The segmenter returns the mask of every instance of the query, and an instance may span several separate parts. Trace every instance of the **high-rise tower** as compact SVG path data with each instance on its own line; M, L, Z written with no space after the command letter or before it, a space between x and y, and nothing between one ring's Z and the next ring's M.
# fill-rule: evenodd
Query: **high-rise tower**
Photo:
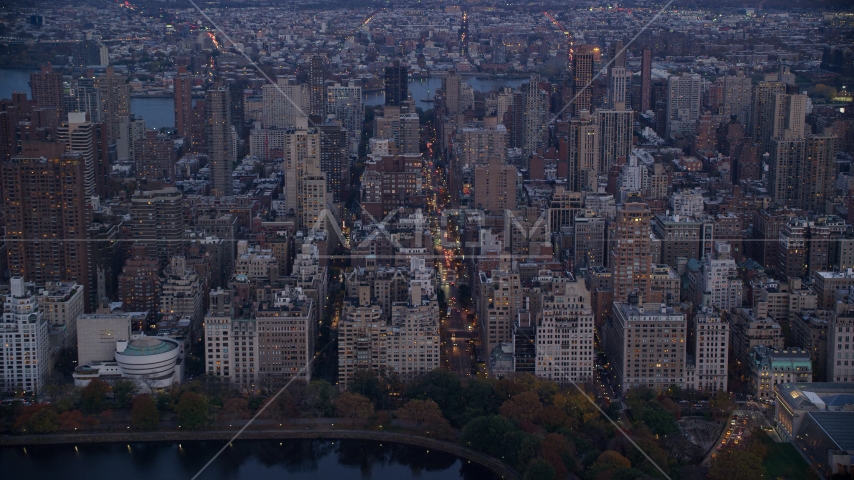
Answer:
M400 61L395 60L392 66L385 67L384 81L385 97L385 105L390 106L400 106L404 104L408 96L408 68L404 65L400 65Z
M87 205L92 196L96 194L96 166L100 152L96 147L96 133L94 125L86 120L86 112L73 112L68 115L68 121L63 123L57 131L58 140L65 144L68 151L79 153L84 163L84 188Z
M609 237L614 239L611 252L610 264L613 270L614 294L614 302L626 302L630 293L634 292L645 298L649 298L650 277L652 266L652 261L650 245L650 232L651 212L647 205L638 197L630 196L617 212L617 218Z
M679 134L685 135L693 133L700 114L700 103L702 82L699 74L684 73L679 76L673 75L668 78L667 91L667 114L666 123L668 136Z
M97 81L102 109L101 107L102 116L101 120L106 126L108 130L108 138L110 143L116 142L119 137L119 124L122 119L130 115L129 91L129 86L124 75L118 74L114 71L114 67L106 67L106 74L97 77Z
M613 109L619 103L626 104L626 98L627 84L629 76L626 69L626 57L622 41L616 41L612 46L612 55L613 61L609 69L608 96L608 107Z
M66 108L66 112L84 112L88 114L90 123L100 123L101 111L100 95L96 85L96 78L84 76L75 80L65 100Z
M51 65L48 64L41 67L41 72L30 73L30 81L33 101L37 103L39 108L50 108L56 111L51 117L51 125L58 126L66 114L64 99L64 92L62 79L62 75L58 72L54 72Z
M325 71L324 58L319 55L313 55L310 60L309 67L309 115L317 116L324 120L326 113L326 100Z
M642 53L641 72L641 111L645 112L651 109L653 105L651 99L652 94L651 75L652 54L650 48L644 48Z
M582 45L573 57L573 81L575 93L575 101L572 108L573 115L578 115L581 110L591 111L592 95L591 84L593 76L594 45Z
M209 165L211 173L211 194L215 196L231 195L232 180L231 176L232 164L235 160L234 139L234 132L231 123L231 112L230 89L226 87L215 87L206 91L205 106L206 111L205 120L205 134Z
M178 66L178 75L173 79L174 91L175 125L177 135L186 139L185 144L189 147L192 143L191 135L192 129L193 114L192 101L192 77L187 74L186 67Z
M761 146L763 150L760 153L770 152L771 144L771 140L774 136L775 115L776 101L776 94L781 93L785 93L785 86L782 82L772 81L764 81L753 87L753 104L750 119L749 130L750 134Z
M63 143L33 143L23 145L24 153L3 164L2 173L9 269L12 275L19 275L40 285L57 281L74 281L84 286L85 298L89 298L89 272L87 232L91 223L91 212L86 206L85 176L87 164L79 152L66 152Z

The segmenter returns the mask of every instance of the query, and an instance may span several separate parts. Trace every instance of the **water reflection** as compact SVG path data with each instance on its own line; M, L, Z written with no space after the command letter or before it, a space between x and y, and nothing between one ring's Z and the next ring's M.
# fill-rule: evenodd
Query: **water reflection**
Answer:
M236 441L206 470L203 479L240 479L257 480L262 478L317 479L325 480L334 478L448 480L487 480L498 478L486 468L446 453L407 445L354 440L335 441L310 440L252 441ZM38 446L0 448L0 461L6 478L28 478L68 480L110 478L119 475L123 480L150 479L184 479L192 477L224 444L219 441L170 443L158 442L122 444L117 443Z

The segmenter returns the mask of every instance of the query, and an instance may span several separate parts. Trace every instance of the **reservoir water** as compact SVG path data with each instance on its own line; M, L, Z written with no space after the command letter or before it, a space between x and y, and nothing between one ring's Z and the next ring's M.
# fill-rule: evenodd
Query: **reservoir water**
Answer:
M357 440L248 440L235 442L198 478L216 480L224 479L241 480L279 479L298 480L343 480L347 479L376 480L497 480L497 476L485 467L443 452L407 445ZM45 445L0 448L0 463L3 467L3 479L80 480L120 478L124 480L151 480L191 479L223 445L223 441L190 441L178 443L164 442L61 445Z

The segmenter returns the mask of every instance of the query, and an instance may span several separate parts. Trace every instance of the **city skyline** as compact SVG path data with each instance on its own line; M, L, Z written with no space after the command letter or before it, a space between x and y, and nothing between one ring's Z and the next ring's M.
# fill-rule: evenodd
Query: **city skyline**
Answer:
M0 435L104 428L90 420L68 428L70 410L88 420L109 404L118 411L117 429L223 429L229 445L248 429L301 417L310 430L320 418L359 429L394 427L487 456L519 478L726 478L727 469L744 468L746 477L850 474L854 450L844 437L854 396L854 353L848 355L854 304L854 12L842 5L821 10L783 5L571 4L407 4L316 6L298 0L285 9L263 4L85 0L78 7L17 5L0 12L0 87L10 98L0 99L0 227L0 291L7 308L0 325ZM124 425L150 400L159 413L151 423ZM192 403L202 413L190 424L184 408ZM791 456L788 474L771 459Z

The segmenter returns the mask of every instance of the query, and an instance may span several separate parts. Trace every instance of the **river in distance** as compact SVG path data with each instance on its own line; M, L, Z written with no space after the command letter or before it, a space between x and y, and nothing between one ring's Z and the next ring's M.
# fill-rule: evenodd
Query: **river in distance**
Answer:
M320 480L345 479L378 480L496 480L498 476L483 466L444 452L394 443L354 440L246 440L234 442L199 478L214 480L252 480L267 479ZM25 447L0 447L0 462L5 479L80 480L120 478L124 480L145 480L190 479L208 462L223 445L221 441L188 441L179 443L163 442L82 444L74 445L36 445Z
M130 101L131 112L139 118L145 119L146 127L153 128L174 127L174 98L157 98L133 97ZM23 91L31 98L29 83L30 70L14 69L0 69L0 98L11 98L13 91ZM409 90L417 107L426 110L431 109L433 104L424 100L432 100L437 89L441 88L441 77L413 78L409 83ZM518 87L527 82L528 78L488 77L462 77L464 82L471 86L474 90L486 93L504 87ZM383 105L384 101L384 92L366 92L363 96L363 104L367 106Z

